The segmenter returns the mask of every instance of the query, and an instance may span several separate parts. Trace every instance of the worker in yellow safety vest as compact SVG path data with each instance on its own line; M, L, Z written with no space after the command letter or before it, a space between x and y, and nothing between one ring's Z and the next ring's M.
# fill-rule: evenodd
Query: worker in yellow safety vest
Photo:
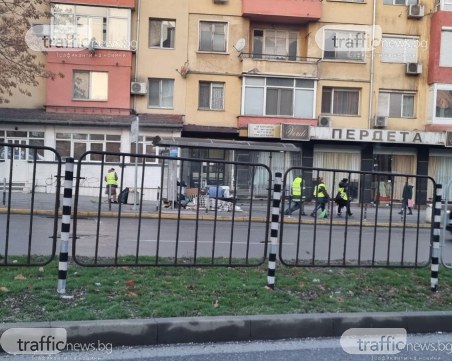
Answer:
M321 208L321 212L319 216L321 218L327 218L328 216L326 208L327 201L328 203L329 196L326 185L323 181L323 176L322 178L321 176L317 178L317 183L315 187L314 188L313 195L315 199L316 202L315 207L312 213L311 214L312 218L317 216L317 211Z
M349 183L347 178L343 178L339 184L338 191L338 192L335 198L335 203L336 203L338 207L337 212L337 216L341 218L341 212L344 206L345 207L346 207L347 216L351 216L352 214L350 210L350 202L351 200L349 194Z
M109 201L113 203L117 203L116 194L116 190L118 186L118 178L117 173L116 173L114 168L110 168L107 174L105 175L104 180L105 180L107 184L106 191L109 196Z
M303 189L304 189L302 177L298 176L296 176L291 185L291 196L289 202L289 208L285 211L284 215L289 215L293 213L295 211L299 209L300 209L300 215L305 215L305 213L303 207L303 200L304 202L303 193ZM292 201L293 202L295 203L291 206Z

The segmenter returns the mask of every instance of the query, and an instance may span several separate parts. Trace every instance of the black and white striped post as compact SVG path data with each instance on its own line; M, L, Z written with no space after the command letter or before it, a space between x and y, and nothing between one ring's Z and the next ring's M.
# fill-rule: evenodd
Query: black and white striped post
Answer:
M71 220L72 198L73 180L74 162L73 158L68 157L66 160L65 167L64 190L62 214L61 236L58 275L58 283L57 292L61 294L66 294L66 282L68 266L68 257L69 241Z
M281 183L282 173L278 172L275 175L275 179L273 191L272 210L271 226L270 241L271 241L270 246L268 267L267 280L267 288L274 289L275 281L276 259L278 247L279 218L280 216L281 190Z
M440 253L440 242L441 228L442 190L442 185L436 185L435 200L434 205L432 223L433 221L433 237L432 241L431 264L431 290L436 292L438 288L439 267Z

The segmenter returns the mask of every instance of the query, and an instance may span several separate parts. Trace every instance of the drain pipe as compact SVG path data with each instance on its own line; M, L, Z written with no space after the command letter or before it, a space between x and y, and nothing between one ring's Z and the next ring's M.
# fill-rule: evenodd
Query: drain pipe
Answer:
M141 0L137 0L137 17L136 26L137 24L136 31L136 40L135 59L134 80L135 81L137 81L138 61L138 59L140 44L139 45L140 38L140 25L141 19L140 21L141 4ZM133 102L132 109L137 113L136 105L136 101L137 97L135 94L133 97Z
M373 110L374 88L373 90L374 84L374 73L375 53L375 49L374 47L375 43L374 39L375 35L376 17L376 0L373 0L373 9L372 20L371 43L371 61L370 78L369 101L369 108L368 125L369 130L372 128Z

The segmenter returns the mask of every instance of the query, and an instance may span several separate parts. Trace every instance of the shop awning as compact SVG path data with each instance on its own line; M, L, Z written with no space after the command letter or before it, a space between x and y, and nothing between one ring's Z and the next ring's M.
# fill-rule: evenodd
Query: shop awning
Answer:
M188 138L184 137L178 138L173 137L169 138L165 137L160 140L159 145L164 146L171 146L185 148L215 148L219 149L242 150L272 151L275 152L301 152L300 148L291 143L271 142L249 141L228 140L216 139Z

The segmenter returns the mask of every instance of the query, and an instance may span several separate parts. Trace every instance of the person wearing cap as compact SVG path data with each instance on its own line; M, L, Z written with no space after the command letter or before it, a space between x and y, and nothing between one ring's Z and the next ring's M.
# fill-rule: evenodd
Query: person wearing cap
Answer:
M313 194L316 202L315 207L312 213L311 212L311 217L315 217L317 216L317 212L320 208L321 209L320 218L326 218L328 217L326 207L327 201L328 203L329 196L326 185L323 181L323 176L322 178L321 176L317 178L317 183L315 187L314 188Z
M118 178L117 173L116 173L114 168L110 168L107 174L105 175L104 180L105 180L107 184L106 191L110 198L109 197L109 202L116 203L117 203L116 195L116 191L118 184Z
M346 214L349 216L353 215L352 214L350 210L350 204L349 187L349 183L347 178L343 178L339 184L338 192L335 198L335 201L338 206L337 213L337 217L341 217L342 213L341 212L344 206L345 208L346 206Z

